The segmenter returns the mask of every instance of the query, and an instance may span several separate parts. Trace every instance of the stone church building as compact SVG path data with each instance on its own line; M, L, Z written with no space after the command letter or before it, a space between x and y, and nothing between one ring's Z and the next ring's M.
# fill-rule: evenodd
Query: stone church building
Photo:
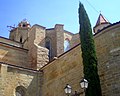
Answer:
M31 26L29 22L24 20L19 23L17 27L12 28L9 35L9 39L0 36L0 96L66 96L64 91L64 87L68 84L72 86L72 91L71 95L74 96L74 91L81 92L80 96L84 96L84 90L80 87L79 83L83 76L83 69L81 53L79 34L74 34L64 29L64 25L60 24L56 24L53 28L48 29L40 25L36 24ZM98 62L98 68L103 96L120 96L120 21L112 24L105 19L102 14L100 14L96 23L95 27L93 28L94 32L94 37L97 54Z

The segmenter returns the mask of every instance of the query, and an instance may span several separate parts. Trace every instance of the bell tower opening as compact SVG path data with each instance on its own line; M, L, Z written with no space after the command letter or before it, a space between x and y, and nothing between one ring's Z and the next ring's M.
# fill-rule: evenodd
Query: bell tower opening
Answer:
M26 27L25 23L24 25L23 23L23 27Z

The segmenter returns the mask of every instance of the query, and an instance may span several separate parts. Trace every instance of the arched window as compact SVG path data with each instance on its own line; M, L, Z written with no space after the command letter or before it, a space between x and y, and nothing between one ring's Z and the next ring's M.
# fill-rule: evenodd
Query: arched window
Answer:
M45 42L45 46L49 51L49 55L48 56L50 61L52 58L52 52L51 39L50 38L46 38Z
M15 96L26 96L26 88L22 86L18 86L16 89L16 91L15 94L16 92Z
M64 52L68 51L70 48L70 43L69 39L65 39L64 44Z

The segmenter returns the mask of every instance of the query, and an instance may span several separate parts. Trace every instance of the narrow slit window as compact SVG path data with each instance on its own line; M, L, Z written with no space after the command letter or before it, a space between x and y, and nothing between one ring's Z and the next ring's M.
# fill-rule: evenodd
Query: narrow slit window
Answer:
M20 37L20 41L22 44L22 37Z
M50 38L46 38L45 45L45 46L49 51L49 55L48 53L49 60L52 60L52 50L51 39Z

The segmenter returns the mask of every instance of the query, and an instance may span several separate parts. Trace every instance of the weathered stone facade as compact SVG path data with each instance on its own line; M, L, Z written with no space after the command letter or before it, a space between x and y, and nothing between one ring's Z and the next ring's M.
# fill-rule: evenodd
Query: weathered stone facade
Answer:
M43 76L44 79L43 84L42 90L43 96L65 96L64 89L64 88L66 84L70 84L72 87L73 92L76 91L84 92L83 91L79 86L79 83L83 76L83 70L81 54L80 47L78 47L80 46L76 47L71 50L65 54L58 57L59 58L55 60L50 63L42 68L40 69L43 70L44 75Z
M9 37L12 38L11 40L6 38L0 37L0 96L20 96L15 94L25 94L22 96L65 96L64 89L64 88L66 84L70 84L72 87L72 93L73 95L75 90L76 91L80 92L82 94L79 96L84 96L83 91L80 87L79 83L83 76L83 70L81 52L79 36L79 34L73 34L65 30L64 31L63 25L59 24L55 25L55 27L50 29L46 29L45 27L35 24L31 28L28 22L21 22L23 23L19 24L18 28L17 28L12 31L11 36L13 36L13 33L16 32L15 30L17 29L17 32L19 32L19 39L14 35L16 37ZM98 63L98 68L102 90L102 92L103 96L120 96L120 65L119 67L120 61L120 22L116 23L108 26L103 29L94 35L95 44L97 53ZM64 40L68 40L70 44L70 50L64 53ZM24 34L24 28L26 31L27 26L29 30ZM26 39L20 37L23 35L25 36ZM19 26L23 32L19 31ZM51 61L48 63L49 59ZM24 25L24 26L22 29L23 24Z
M95 40L96 50L97 50L98 64L99 74L101 82L102 92L103 96L119 96L120 94L120 66L119 68L120 60L120 23L117 24L109 27L105 29L99 33L94 36ZM78 45L72 49L65 54L62 55L57 58L57 60L55 60L44 67L40 69L43 70L44 76L44 81L42 89L43 89L43 96L61 96L65 95L64 90L64 88L66 84L70 84L72 87L73 93L77 90L78 92L83 93L83 89L80 88L79 83L83 76L82 59L81 54L80 45Z
M10 44L13 42L11 41L6 39L6 41L7 41L10 43L0 42L0 62L10 63L11 64L20 66L25 67L29 67L28 60L28 50L26 49L24 49L19 46L22 46L18 43L16 42L12 44L14 45ZM0 40L3 41L5 41L5 38L1 38Z
M17 92L20 92L18 89L17 91L18 86L19 88L20 86L21 94L25 94L21 96L40 96L37 94L40 94L40 79L39 79L41 75L41 72L40 71L36 71L35 69L35 71L28 69L23 68L19 68L16 66L6 65L8 64L3 63L3 64L1 63L0 81L0 96L20 96L15 94L17 94Z
M120 74L120 65L119 67L120 61L120 24L119 22L115 24L112 24L114 25L107 27L109 28L106 28L99 33L95 35L95 40L96 44L97 54L99 65L99 71L100 75L102 75L101 81L102 87L103 96L119 96L120 94L120 75L117 74Z

